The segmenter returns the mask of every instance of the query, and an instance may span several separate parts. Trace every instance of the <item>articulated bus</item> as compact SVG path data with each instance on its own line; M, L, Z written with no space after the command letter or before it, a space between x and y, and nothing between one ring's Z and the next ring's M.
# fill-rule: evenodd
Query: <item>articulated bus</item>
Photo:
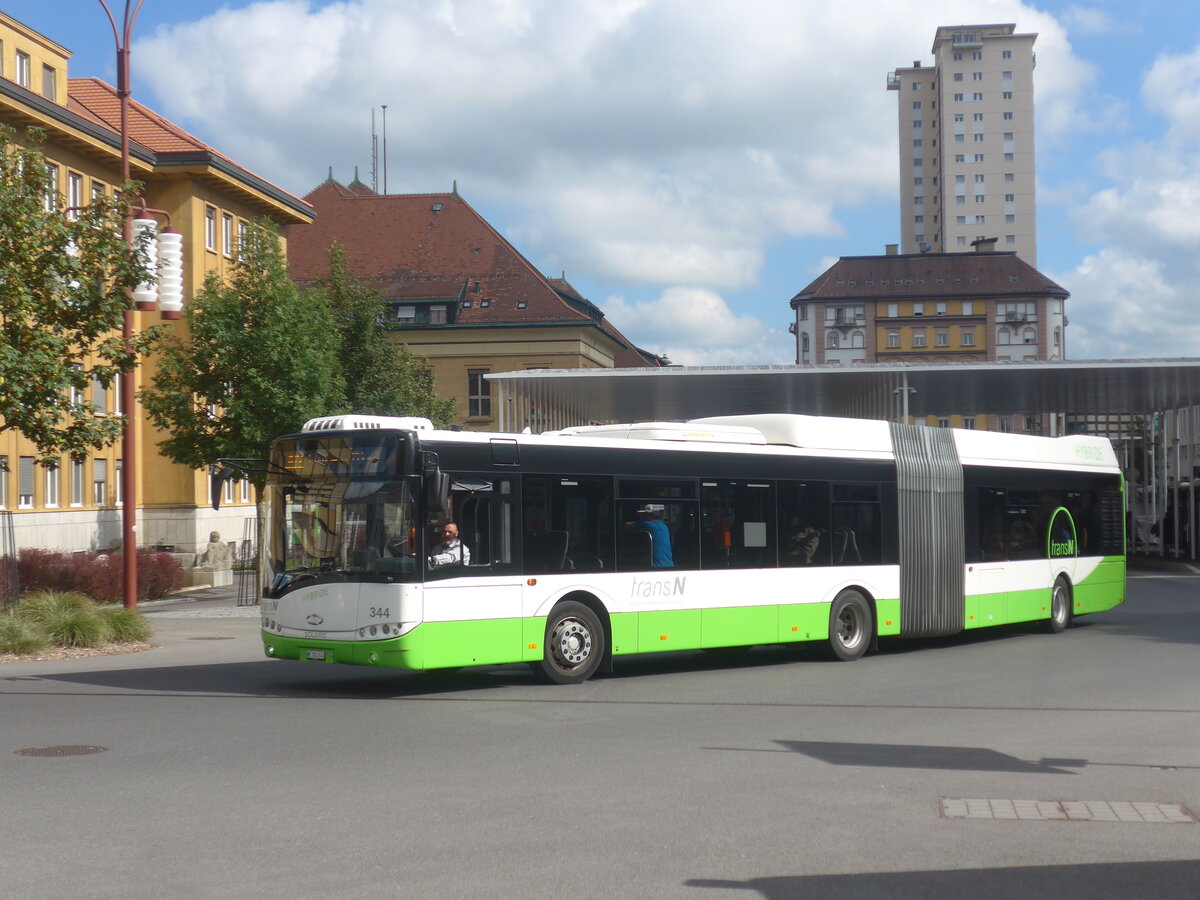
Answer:
M1077 615L1111 609L1125 599L1124 481L1109 441L1094 436L1040 437L849 419L774 414L572 428L540 435L436 431L426 419L347 416L317 419L274 443L267 471L261 635L267 657L419 670L527 662L553 683L580 683L626 654L818 641L838 660L857 660L883 636L939 637L985 626L1041 621L1050 631L1063 632ZM437 545L451 521L459 531L458 555Z

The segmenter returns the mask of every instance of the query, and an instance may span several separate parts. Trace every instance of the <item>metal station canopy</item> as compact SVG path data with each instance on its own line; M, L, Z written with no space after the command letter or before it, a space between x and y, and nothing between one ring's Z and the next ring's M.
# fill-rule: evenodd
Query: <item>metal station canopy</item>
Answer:
M1073 418L1148 414L1200 405L1200 358L993 363L892 363L838 367L766 366L548 370L530 370L491 374L486 378L497 387L499 431L544 430L594 422L679 421L706 416L773 412L886 419L908 416L1064 413Z

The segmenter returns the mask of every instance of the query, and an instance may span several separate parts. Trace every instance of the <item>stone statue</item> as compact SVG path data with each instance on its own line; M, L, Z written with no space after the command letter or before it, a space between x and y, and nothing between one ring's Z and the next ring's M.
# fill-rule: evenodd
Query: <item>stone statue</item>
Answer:
M230 550L227 544L221 542L219 532L213 531L210 535L210 539L205 549L198 554L196 558L195 566L209 568L216 571L231 570Z

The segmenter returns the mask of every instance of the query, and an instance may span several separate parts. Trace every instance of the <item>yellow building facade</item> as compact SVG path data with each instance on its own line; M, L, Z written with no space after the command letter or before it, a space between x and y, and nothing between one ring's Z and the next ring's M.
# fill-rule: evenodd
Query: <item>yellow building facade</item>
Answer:
M266 218L281 226L308 223L313 215L310 205L247 170L146 107L131 101L129 115L131 178L142 183L145 207L163 211L153 217L182 233L185 307L210 273L225 274L233 262L239 238L255 219ZM99 194L111 195L121 180L119 100L115 88L95 78L68 78L69 51L0 12L0 123L14 127L21 141L27 128L38 127L46 136L42 145L63 207L82 206ZM0 474L0 511L12 511L17 546L67 550L106 549L120 544L123 459L120 444L90 453L86 458L61 458L57 469L33 465L34 449L18 434L0 431L0 453L9 471ZM156 451L161 436L137 409L134 413L139 450L137 471L138 543L143 546L169 546L185 552L201 548L215 529L228 541L241 538L244 519L253 512L251 490L230 484L220 513L210 510L207 475L170 462ZM97 384L88 399L98 415L122 414L118 389L102 390ZM158 311L134 313L137 330L163 323ZM151 356L133 375L138 390L152 377L155 361ZM164 323L169 329L183 328L179 321Z

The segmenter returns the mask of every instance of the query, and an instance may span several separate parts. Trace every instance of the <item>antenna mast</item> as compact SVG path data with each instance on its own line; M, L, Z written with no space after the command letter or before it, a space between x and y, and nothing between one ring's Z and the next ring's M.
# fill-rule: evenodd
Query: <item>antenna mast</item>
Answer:
M383 180L384 188L383 192L385 196L388 192L387 181L387 136L386 115L387 105L382 105L382 120L383 142Z
M372 191L378 193L378 138L376 132L375 113L375 109L372 107L371 116L371 155L372 163L371 172L372 184L371 182Z

